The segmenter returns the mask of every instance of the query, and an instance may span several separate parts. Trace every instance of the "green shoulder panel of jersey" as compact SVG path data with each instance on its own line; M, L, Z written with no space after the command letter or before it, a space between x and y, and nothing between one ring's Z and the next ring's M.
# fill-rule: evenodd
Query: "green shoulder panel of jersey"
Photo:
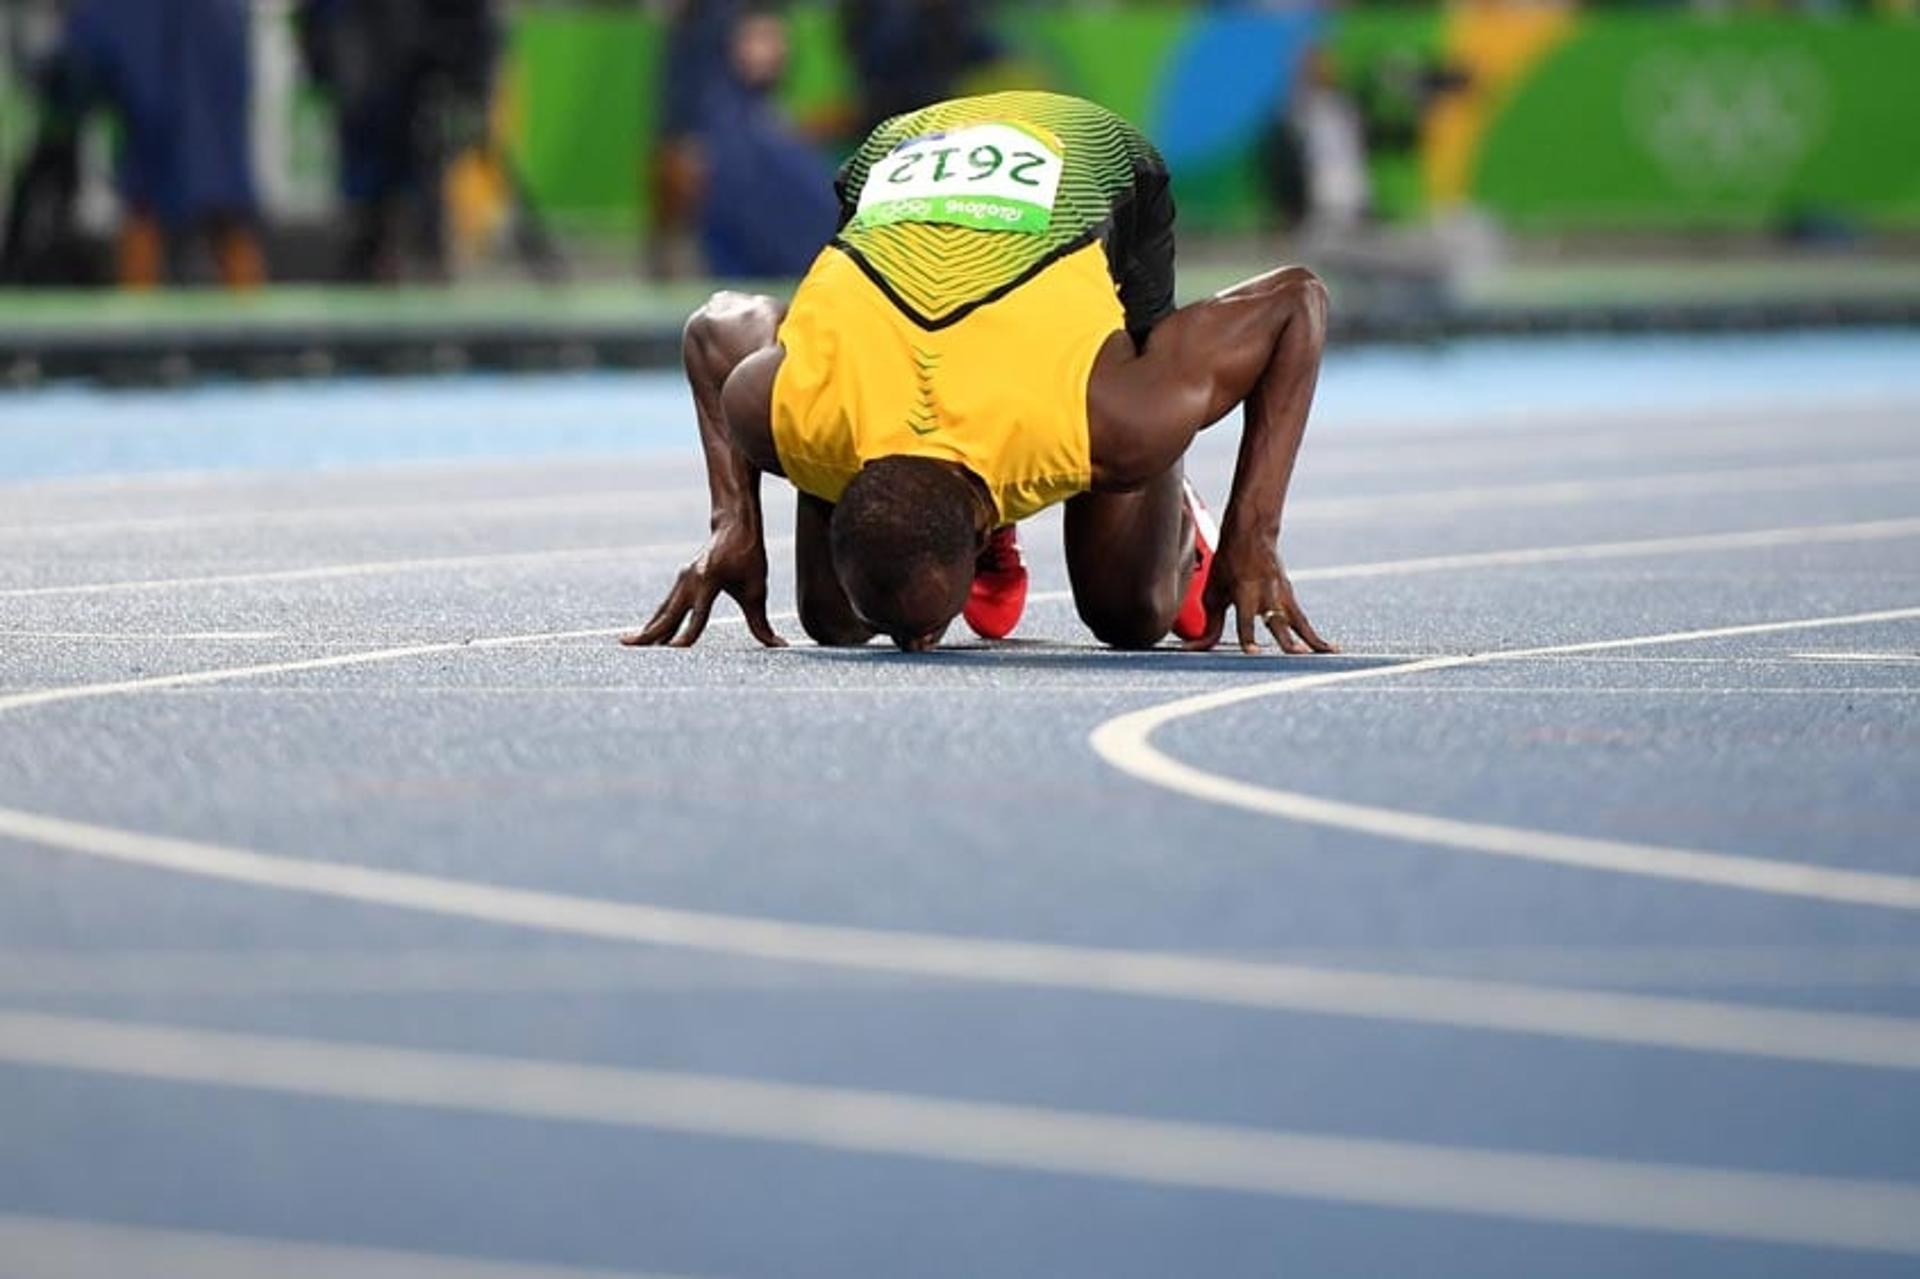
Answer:
M849 209L858 206L874 169L903 145L920 138L988 124L1008 124L1054 143L1063 162L1050 214L1042 230L997 230L940 221L854 219L837 240L917 323L930 327L949 323L981 303L1001 295L1049 263L1096 238L1111 221L1116 204L1132 190L1141 164L1162 168L1158 154L1140 132L1116 114L1083 99L1036 91L1015 91L951 100L891 119L874 131L842 171L842 192Z

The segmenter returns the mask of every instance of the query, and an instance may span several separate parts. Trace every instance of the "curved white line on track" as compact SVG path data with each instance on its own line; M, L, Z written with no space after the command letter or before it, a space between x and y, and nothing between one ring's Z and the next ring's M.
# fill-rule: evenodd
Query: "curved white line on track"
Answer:
M1920 1025L1889 1019L1732 1006L1701 1002L1347 972L1190 956L802 924L597 900L305 859L73 822L20 810L0 809L0 835L97 858L206 878L572 935L892 973L1584 1038L1602 1041L1900 1069L1920 1068ZM472 648L497 648L610 635L610 628L433 644L36 692L0 699L0 712L74 700L409 658ZM1598 651L1725 634L1800 629L1837 622L1821 619L1528 650L1500 657ZM1833 540L1885 530L1881 522L1811 530ZM1638 544L1652 554L1695 549L1698 539L1660 539ZM1491 553L1494 562L1591 550L1573 547ZM1390 669L1407 672L1493 659L1489 657L1430 659ZM1257 695L1231 692L1204 699L1184 699L1175 706ZM1302 677L1321 684L1376 671ZM1765 530L1737 536L1776 538L1797 530ZM1920 892L1920 881L1899 882Z
M550 933L688 949L742 957L946 980L1406 1022L1868 1068L1920 1071L1920 1022L1864 1015L1826 1013L1491 982L1369 973L1178 953L1103 948L803 923L590 898L292 856L86 824L0 808L0 837L114 862L183 875Z
M1674 847L1586 837L1480 822L1468 822L1390 808L1332 800L1229 778L1176 760L1151 744L1152 735L1167 724L1231 706L1345 684L1498 662L1920 618L1920 606L1835 616L1691 630L1646 636L1428 659L1399 665L1295 677L1185 698L1117 716L1096 727L1088 739L1097 755L1135 779L1196 799L1296 821L1455 850L1817 900L1920 912L1920 878Z
M725 1077L415 1050L19 1013L0 1013L0 1062L251 1091L556 1122L639 1129L1115 1181L1566 1224L1702 1235L1749 1241L1920 1255L1920 1190L1908 1185L1354 1138Z
M141 1279L351 1279L667 1279L663 1276L301 1241L0 1213L0 1271L9 1279L105 1279L112 1276L137 1276Z

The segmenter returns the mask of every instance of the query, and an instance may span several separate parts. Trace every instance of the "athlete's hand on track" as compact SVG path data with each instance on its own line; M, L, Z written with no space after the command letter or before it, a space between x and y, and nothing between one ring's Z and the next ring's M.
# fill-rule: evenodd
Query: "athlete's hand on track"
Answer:
M643 630L620 638L623 645L689 647L699 640L707 625L713 605L723 591L740 605L751 634L765 646L782 648L787 643L772 628L767 616L768 568L764 545L758 527L741 521L718 527L701 553L679 573L670 592Z
M1223 635L1228 607L1236 613L1238 641L1243 652L1253 654L1261 651L1255 623L1263 620L1281 650L1291 655L1338 652L1337 646L1319 636L1306 616L1281 563L1272 538L1261 536L1240 538L1228 535L1222 542L1214 560L1205 596L1208 619L1206 635L1185 645L1192 650L1212 650Z

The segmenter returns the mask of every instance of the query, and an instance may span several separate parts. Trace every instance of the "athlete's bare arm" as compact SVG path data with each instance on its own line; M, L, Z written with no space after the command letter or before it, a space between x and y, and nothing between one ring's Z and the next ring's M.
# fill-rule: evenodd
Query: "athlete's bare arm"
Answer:
M1178 463L1199 431L1244 404L1246 423L1207 594L1209 633L1192 646L1210 649L1224 630L1226 609L1234 608L1241 648L1257 652L1255 620L1263 620L1285 652L1336 651L1314 629L1298 603L1278 555L1277 544L1288 485L1305 430L1326 333L1327 294L1317 277L1301 267L1276 270L1174 313L1154 328L1144 350L1137 355L1125 334L1114 334L1098 358L1088 391L1095 490L1128 490L1146 484Z
M642 631L622 637L623 644L691 646L706 628L715 599L723 592L737 600L751 632L763 645L785 645L767 618L767 565L759 485L763 471L779 472L766 419L773 372L780 355L774 339L784 308L772 298L721 292L695 315L684 330L683 353L707 468L711 507L710 538L705 548L679 574L669 594Z

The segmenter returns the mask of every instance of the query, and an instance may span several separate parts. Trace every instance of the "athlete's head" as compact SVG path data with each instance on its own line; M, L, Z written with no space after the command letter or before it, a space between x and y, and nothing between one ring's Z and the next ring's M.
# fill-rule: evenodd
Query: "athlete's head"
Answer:
M957 466L930 459L890 456L868 462L846 488L835 508L828 535L834 569L855 611L870 625L891 638L904 651L931 648L965 604L989 519L988 502L977 480Z

